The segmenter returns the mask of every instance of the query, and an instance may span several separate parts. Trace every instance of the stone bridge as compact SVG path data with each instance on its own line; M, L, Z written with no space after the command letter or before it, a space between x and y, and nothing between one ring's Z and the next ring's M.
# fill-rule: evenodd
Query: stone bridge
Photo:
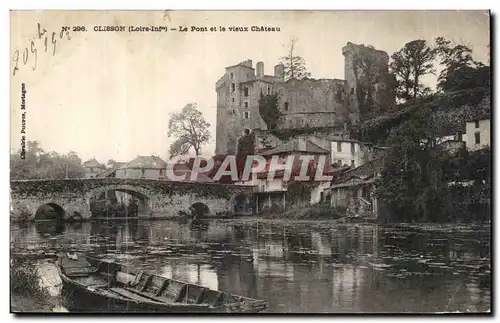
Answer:
M148 216L161 217L178 217L181 210L186 212L196 203L201 203L203 208L208 211L208 216L218 216L236 213L243 208L238 203L248 203L251 197L252 187L244 186L208 183L198 183L176 182L146 179L96 178L91 179L37 180L12 180L10 189L11 209L11 219L34 219L37 212L41 206L48 205L66 219L77 216L87 219L91 217L90 204L91 199L97 197L105 192L114 191L124 192L139 198ZM139 214L145 216L144 211Z

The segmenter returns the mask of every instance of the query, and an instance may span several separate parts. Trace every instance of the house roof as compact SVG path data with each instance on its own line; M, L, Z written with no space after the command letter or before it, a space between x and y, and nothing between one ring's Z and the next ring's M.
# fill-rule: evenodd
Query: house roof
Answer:
M83 167L98 167L105 168L105 166L104 165L99 163L95 158L93 158L83 163Z
M114 177L115 172L116 174L116 170L115 168L111 168L97 175L97 177Z
M329 151L319 146L308 140L306 141L304 146L300 148L300 140L295 139L284 144L268 150L261 152L260 155L264 156L275 155L292 152L302 152L316 154L329 154Z
M120 168L121 169L132 169L130 168L139 169L165 169L167 165L166 162L157 156L138 156L125 165Z

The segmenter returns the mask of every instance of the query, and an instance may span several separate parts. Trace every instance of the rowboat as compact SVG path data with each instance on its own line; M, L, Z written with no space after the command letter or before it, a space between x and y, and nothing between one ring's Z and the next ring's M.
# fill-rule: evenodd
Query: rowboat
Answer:
M137 312L192 313L257 313L267 308L268 304L266 300L259 300L211 289L198 285L179 281L132 268L128 266L114 262L99 259L82 254L70 253L63 253L59 256L58 269L63 285L63 289L67 291L75 301L81 301L80 310L86 311Z

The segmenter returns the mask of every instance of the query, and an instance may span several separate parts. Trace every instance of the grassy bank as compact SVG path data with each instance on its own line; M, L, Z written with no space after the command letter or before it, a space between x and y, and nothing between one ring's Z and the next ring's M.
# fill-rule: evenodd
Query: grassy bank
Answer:
M16 256L12 256L11 260L10 275L11 308L11 312L51 312L54 306L51 302L51 298L47 290L40 285L40 277L36 266L29 260Z

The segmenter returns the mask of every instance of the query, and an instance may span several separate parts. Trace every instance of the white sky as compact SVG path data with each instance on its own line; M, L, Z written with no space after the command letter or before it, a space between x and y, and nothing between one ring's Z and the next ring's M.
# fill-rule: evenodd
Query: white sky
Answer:
M103 163L112 158L118 161L128 161L137 155L157 154L166 160L170 141L167 137L169 113L180 111L186 103L195 102L210 124L213 140L215 139L216 107L215 82L223 75L225 67L247 59L264 62L266 74L272 74L279 57L285 54L287 42L293 37L298 38L297 53L305 58L309 70L314 78L344 78L344 61L341 49L348 41L358 44L372 45L391 54L411 40L424 39L431 41L438 36L454 39L473 48L475 58L486 62L489 42L489 16L485 11L465 12L393 11L269 12L262 11L248 12L170 12L170 23L162 11L120 12L12 12L11 17L11 73L13 65L12 58L16 49L24 50L33 38L39 53L36 71L30 70L33 63L31 55L26 66L22 65L22 53L20 70L11 79L11 149L17 150L20 146L20 90L22 81L26 84L27 131L25 140L38 140L46 151L54 150L60 153L75 151L85 160L94 157ZM187 33L171 32L165 34L93 32L94 25L118 25L166 25L173 28L182 25L218 26L242 26L263 25L281 27L281 32L246 33L224 32ZM71 33L72 40L58 39L55 57L49 40L49 51L44 53L43 40L37 40L37 21L50 32L54 31L58 34L61 26L86 25L87 33ZM212 142L203 151L209 155L213 153L216 142ZM429 85L434 83L433 78L428 78Z

